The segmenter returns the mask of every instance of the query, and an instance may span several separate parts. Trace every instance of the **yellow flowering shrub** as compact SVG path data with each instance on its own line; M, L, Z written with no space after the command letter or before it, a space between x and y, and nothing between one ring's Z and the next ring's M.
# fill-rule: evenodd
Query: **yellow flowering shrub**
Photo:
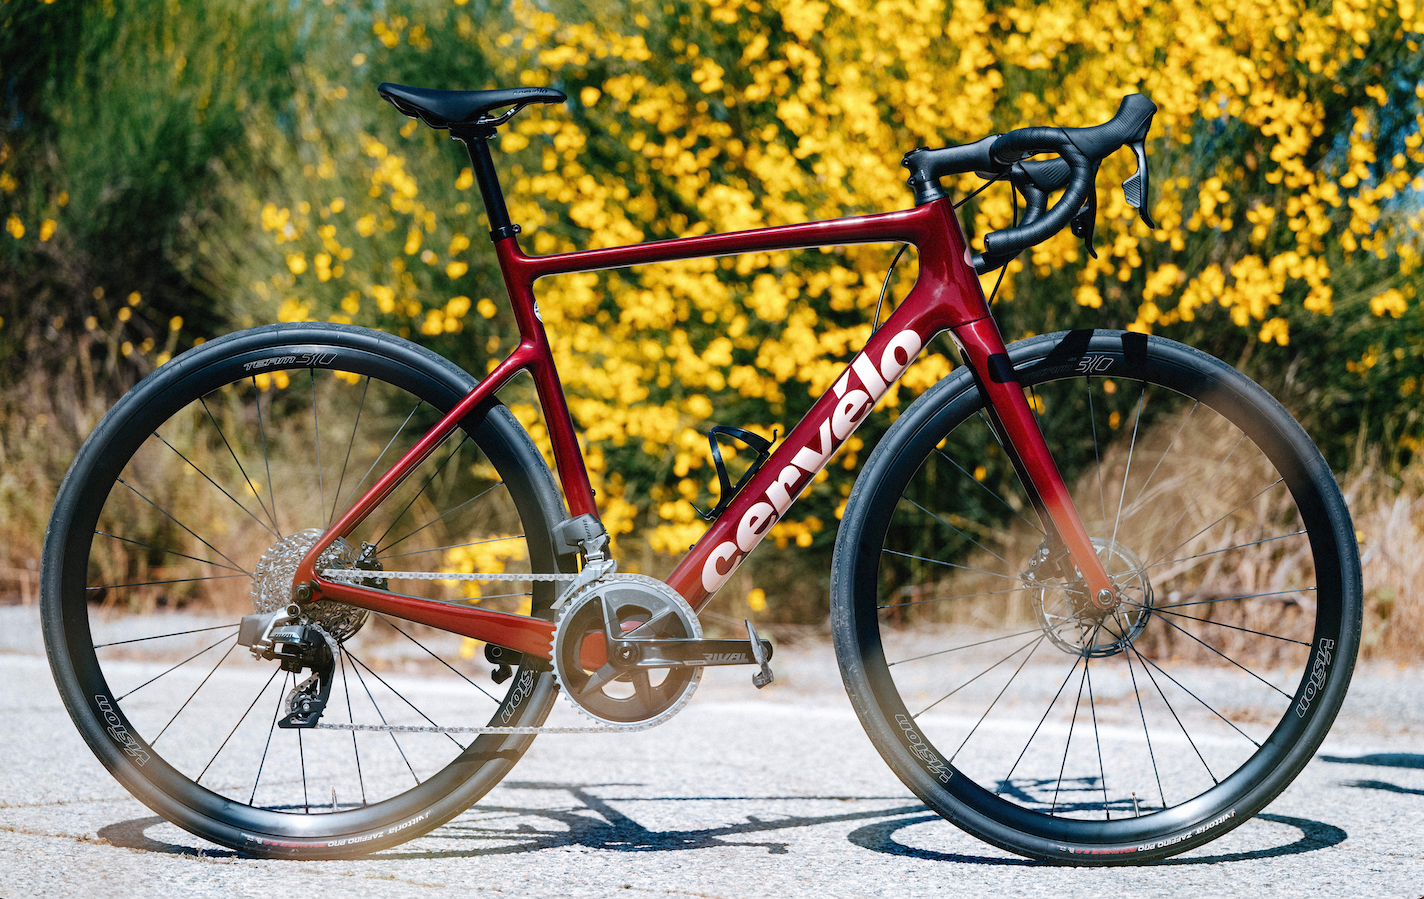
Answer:
M1252 347L1268 373L1307 342L1326 341L1343 352L1328 390L1356 397L1384 377L1354 344L1361 322L1389 331L1378 343L1396 382L1424 360L1419 297L1423 6L1407 0L1340 0L1328 6L1271 0L981 2L766 0L608 4L514 2L488 15L456 3L388 3L364 31L342 12L312 12L341 20L346 37L327 62L307 61L284 127L275 117L252 133L284 180L256 187L247 201L266 241L242 260L241 314L251 321L305 317L370 324L426 341L482 375L516 340L469 166L456 147L374 99L380 79L449 89L548 84L570 95L567 105L524 109L491 144L525 251L548 253L890 210L911 203L899 162L906 149L963 142L1028 124L1092 125L1109 119L1125 93L1144 92L1160 107L1149 140L1154 231L1137 219L1118 186L1133 169L1125 152L1102 164L1095 259L1066 231L1016 259L998 293L998 311L1010 336L1095 324L1170 334L1237 356ZM858 246L702 260L541 281L538 298L609 528L657 552L680 553L705 527L691 507L716 502L704 431L717 422L784 434L868 338L893 246ZM823 476L773 536L779 545L825 545L844 506L849 478ZM852 466L898 409L951 370L946 346L929 348L833 471ZM1012 221L1013 199L1002 188L978 196L961 213L972 242ZM542 447L548 440L529 391L513 387L505 397ZM902 298L918 271L913 252L899 266L886 307ZM1418 439L1418 414L1401 418L1393 439ZM967 174L950 186L963 197L981 182ZM738 470L750 454L723 446Z

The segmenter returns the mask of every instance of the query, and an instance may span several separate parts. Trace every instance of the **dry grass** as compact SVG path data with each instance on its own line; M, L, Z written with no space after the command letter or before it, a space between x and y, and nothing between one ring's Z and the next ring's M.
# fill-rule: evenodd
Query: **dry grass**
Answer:
M1080 475L1070 487L1091 535L1107 544L1120 499L1124 510L1116 542L1136 552L1148 567L1156 607L1174 606L1175 614L1145 629L1137 645L1156 656L1203 664L1222 663L1222 656L1251 659L1254 664L1289 664L1312 640L1315 599L1313 561L1292 499L1271 463L1224 420L1198 410L1187 429L1178 432L1179 418L1168 415L1138 437L1130 472L1123 438L1104 452L1101 479L1095 468ZM1361 546L1365 593L1362 657L1414 661L1424 658L1424 462L1418 461L1394 477L1369 464L1357 466L1341 482ZM992 629L1030 625L1039 616L1032 603L1039 591L1020 589L1016 566L1024 566L1042 542L1041 533L1019 520L980 529L947 511L955 504L951 493L937 513L946 523L974 535L981 548L948 560L965 568L955 571L901 562L890 567L894 593L882 615L894 627L919 621L941 625ZM900 516L937 534L916 549L932 558L945 559L944 551L935 552L936 539L946 537L928 517L902 503ZM1060 591L1048 590L1042 599L1051 617L1057 604L1068 610ZM1274 634L1300 643L1263 640L1258 633ZM1110 572L1135 567L1110 558Z
M35 376L0 399L0 603L34 603L38 595L38 569L45 525L62 477L84 437L105 411L104 402L83 386L85 378ZM1366 601L1362 656L1403 661L1424 660L1424 460L1392 474L1367 461L1341 478L1361 545ZM1222 596L1281 590L1309 578L1301 553L1282 548L1206 565L1191 581L1190 592ZM1297 613L1288 602L1239 603L1231 623L1250 628L1267 621L1280 633L1280 617ZM1004 622L1004 607L995 601L960 606L954 624L973 624L986 615ZM1002 548L1010 558L1031 556L1037 535L1013 535ZM1105 458L1109 485L1121 477L1122 459L1115 449ZM803 624L819 625L825 609L806 602ZM1166 496L1173 489L1163 472L1151 487L1154 495ZM1021 593L1011 598L1021 618L1033 614ZM1217 516L1210 495L1202 500L1201 521ZM743 613L742 590L731 596L738 624ZM1139 444L1149 447L1165 443L1171 436L1151 435ZM1096 496L1097 484L1082 482L1076 492ZM957 593L981 589L961 578ZM1135 478L1128 486L1128 501L1138 498ZM1269 520L1277 514L1263 505L1258 514ZM1107 505L1114 505L1116 488L1108 487ZM1235 476L1249 480L1254 474L1243 467ZM1150 495L1137 501L1149 504L1157 500ZM1178 652L1190 650L1184 647L1158 647ZM1211 457L1208 445L1196 455ZM1174 527L1186 534L1184 523ZM1190 642L1178 634L1176 642Z
M1365 596L1365 612L1362 653L1365 657L1389 658L1403 661L1424 659L1424 462L1418 461L1392 477L1368 463L1344 478L1342 485L1352 513L1361 548Z

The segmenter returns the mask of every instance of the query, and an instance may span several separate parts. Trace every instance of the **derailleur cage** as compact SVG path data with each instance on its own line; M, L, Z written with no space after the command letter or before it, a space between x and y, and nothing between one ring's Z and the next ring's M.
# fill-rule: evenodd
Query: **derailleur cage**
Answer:
M775 429L770 440L748 430L735 426L719 425L711 428L708 434L709 446L720 484L719 501L710 511L704 511L692 504L694 510L706 521L713 521L721 514L768 459L777 434ZM717 439L719 435L724 435L745 444L757 453L757 457L734 486L731 482Z
M279 720L278 727L283 729L316 727L324 710L332 688L335 660L332 642L318 625L301 622L301 610L295 603L267 613L245 616L240 625L238 643L248 647L255 658L278 661L282 670L295 674L309 669L313 674L293 690L288 699L288 714Z

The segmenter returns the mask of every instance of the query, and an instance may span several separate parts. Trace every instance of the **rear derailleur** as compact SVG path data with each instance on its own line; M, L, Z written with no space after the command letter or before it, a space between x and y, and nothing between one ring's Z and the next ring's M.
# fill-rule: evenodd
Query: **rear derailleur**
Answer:
M296 687L287 697L287 714L279 720L277 726L284 729L316 727L325 708L331 691L335 664L334 643L318 625L301 623L300 609L295 603L269 613L244 616L240 627L238 643L249 647L255 658L279 661L282 670L296 674L309 669L312 675Z

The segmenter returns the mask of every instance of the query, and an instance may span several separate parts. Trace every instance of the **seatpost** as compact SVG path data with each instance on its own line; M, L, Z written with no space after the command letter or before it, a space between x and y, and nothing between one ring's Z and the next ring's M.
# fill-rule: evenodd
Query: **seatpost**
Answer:
M511 222L487 141L495 135L493 127L477 127L468 129L451 129L452 137L465 144L472 164L472 171L480 189L491 229L491 240L496 242L520 233L520 227Z

